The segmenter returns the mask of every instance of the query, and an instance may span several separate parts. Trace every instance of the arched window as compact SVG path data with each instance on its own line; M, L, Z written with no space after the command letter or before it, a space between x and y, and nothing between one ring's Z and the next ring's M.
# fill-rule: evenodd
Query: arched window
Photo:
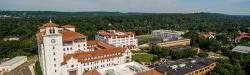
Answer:
M53 28L52 32L53 30L53 33L55 33L55 29Z
M49 32L50 33L52 33L52 29L50 27Z

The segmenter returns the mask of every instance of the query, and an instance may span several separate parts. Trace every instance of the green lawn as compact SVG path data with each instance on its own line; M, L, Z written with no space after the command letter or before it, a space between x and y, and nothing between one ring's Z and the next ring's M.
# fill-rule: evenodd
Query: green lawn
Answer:
M132 55L132 59L135 61L140 62L150 62L150 60L153 60L154 55L145 53L134 53L136 54Z
M139 45L147 43L150 41L151 37L150 35L140 35L142 36L137 36L138 42Z

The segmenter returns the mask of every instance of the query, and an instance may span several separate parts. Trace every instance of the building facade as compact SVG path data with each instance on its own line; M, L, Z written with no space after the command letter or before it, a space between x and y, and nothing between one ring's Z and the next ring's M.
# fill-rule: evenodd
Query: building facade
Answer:
M87 41L87 36L84 35L77 32L75 32L75 27L71 25L60 26L51 21L48 23L44 24L40 27L40 31L36 33L37 40L40 65L44 75L81 75L89 70L100 68L103 68L112 66L126 63L131 61L131 53L129 49L124 48L120 47L116 47L112 45L96 40Z
M165 42L166 41L171 41L175 40L182 39L181 35L185 34L185 32L181 31L165 30L155 30L151 32L151 36L156 37L162 38L161 39L161 41Z
M189 46L191 43L191 39L178 39L180 40L168 41L156 44L159 46L162 47L168 47L181 46Z
M95 39L101 41L115 46L116 47L120 47L127 48L133 50L137 48L138 47L138 43L137 43L138 41L135 37L135 33L131 32L125 32L114 30L106 30L108 31L103 30L99 30L95 36Z

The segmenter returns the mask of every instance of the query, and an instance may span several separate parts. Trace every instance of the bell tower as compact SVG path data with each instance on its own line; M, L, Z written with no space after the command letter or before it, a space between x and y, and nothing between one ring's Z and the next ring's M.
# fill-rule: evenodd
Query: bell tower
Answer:
M63 63L63 50L62 48L63 44L62 40L62 36L59 32L59 28L57 27L60 26L54 23L51 20L47 23L42 25L44 26L40 27L40 33L42 30L43 35L42 38L43 38L41 46L39 50L41 50L39 55L41 56L41 61L43 61L41 66L43 69L43 73L44 75L48 75L53 74L60 75L61 71L60 67L61 63L62 61Z

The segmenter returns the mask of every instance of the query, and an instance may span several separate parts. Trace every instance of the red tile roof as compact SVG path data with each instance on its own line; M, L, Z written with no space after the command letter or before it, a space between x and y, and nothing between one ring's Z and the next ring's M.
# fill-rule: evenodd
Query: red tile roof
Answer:
M85 38L86 36L77 32L69 31L63 31L59 33L63 34L62 35L63 42L64 41L72 41L78 39Z
M69 31L64 31L60 32L62 35L63 42L76 40L77 39L85 38L86 36L77 32ZM36 37L38 42L42 42L43 38L43 36L45 32L38 32L37 34L36 32Z
M151 69L151 70L144 72L136 74L137 75L164 75L154 69Z
M82 52L70 54L65 55L64 58L64 62L63 60L62 65L67 63L67 62L72 56L75 60L76 59L80 62L85 63L83 62L88 62L100 60L111 58L122 56L122 52L123 54L126 49L119 47L113 47L115 48L105 49L98 50L87 52ZM110 56L107 56L108 55Z
M84 75L102 75L95 69L93 70L91 70L83 74Z
M76 39L79 39L87 37L86 36L77 32L75 32L67 30L64 30L60 32L62 35L63 42L68 41L72 41ZM53 27L58 27L59 25L54 23L51 21L49 23L43 24L43 26L39 28ZM43 38L43 36L45 32L40 32L36 33L37 40L38 42L42 42ZM65 27L75 27L71 25L64 25L66 26L62 26Z
M133 32L123 32L115 30L106 30L108 31L102 30L100 30L96 33L103 36L113 36L124 37L128 37L130 35L136 34ZM116 34L118 33L123 33L120 35Z
M113 48L114 46L100 41L96 40L91 40L87 41L87 43L88 46L95 45L99 47L99 48L106 49Z
M51 21L48 23L43 24L41 27L38 27L41 29L49 27L58 27L59 25L54 23Z

